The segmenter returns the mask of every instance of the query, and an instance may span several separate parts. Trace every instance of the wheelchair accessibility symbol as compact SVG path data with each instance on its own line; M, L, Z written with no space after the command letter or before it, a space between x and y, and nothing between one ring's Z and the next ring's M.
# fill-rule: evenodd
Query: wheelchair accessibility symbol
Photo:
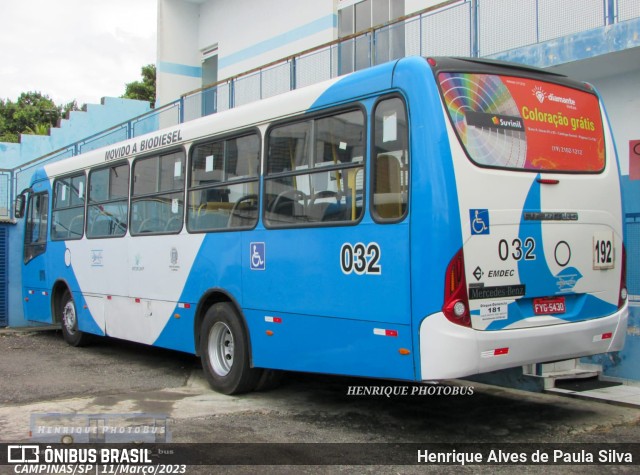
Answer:
M266 270L265 242L251 242L250 245L250 270Z
M470 221L471 235L490 234L489 211L488 209L470 209Z

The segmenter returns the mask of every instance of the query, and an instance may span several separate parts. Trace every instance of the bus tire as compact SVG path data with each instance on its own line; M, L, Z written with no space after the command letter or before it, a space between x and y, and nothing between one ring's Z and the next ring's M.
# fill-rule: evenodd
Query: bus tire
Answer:
M78 329L78 318L76 306L71 293L66 289L60 301L59 315L60 319L62 332L64 340L71 346L78 347L86 345L90 339L90 335L83 332Z
M203 369L208 382L215 391L229 395L249 392L255 389L262 375L262 370L250 367L249 346L247 333L238 313L233 305L227 302L219 302L210 307L205 314L201 329L200 344L200 350Z

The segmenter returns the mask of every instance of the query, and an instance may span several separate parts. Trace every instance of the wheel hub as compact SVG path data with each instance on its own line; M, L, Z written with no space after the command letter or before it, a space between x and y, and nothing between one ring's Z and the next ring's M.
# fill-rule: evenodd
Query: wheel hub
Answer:
M216 322L209 332L208 345L211 366L215 373L221 376L225 376L232 370L234 355L234 337L229 327L224 322Z

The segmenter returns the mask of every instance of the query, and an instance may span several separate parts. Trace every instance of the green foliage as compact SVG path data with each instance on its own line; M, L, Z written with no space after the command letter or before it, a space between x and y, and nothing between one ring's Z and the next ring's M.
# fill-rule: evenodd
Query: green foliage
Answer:
M67 117L70 111L85 110L85 105L81 109L75 100L63 105L56 105L52 99L39 92L26 92L21 94L15 102L8 99L0 99L0 142L19 142L19 134L26 134L45 135L49 133L50 128L58 125L61 118ZM155 102L156 72L155 65L151 64L142 67L142 80L126 84L126 93L121 97L131 99L144 100L150 102L153 108Z
M73 110L79 110L75 100L63 106L56 105L53 100L39 92L25 92L20 95L16 102L0 99L0 142L19 142L19 134L27 134L46 135L51 127L57 126L63 115Z
M152 108L155 104L156 88L156 68L154 64L149 64L141 68L142 81L138 81L127 83L125 93L122 97L124 98L131 99L142 100L150 102Z

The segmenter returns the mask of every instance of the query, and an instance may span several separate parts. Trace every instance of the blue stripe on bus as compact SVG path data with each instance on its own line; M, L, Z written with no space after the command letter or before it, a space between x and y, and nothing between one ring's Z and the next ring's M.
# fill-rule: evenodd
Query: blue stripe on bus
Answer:
M522 259L518 261L518 271L521 284L525 285L526 291L525 298L517 300L508 305L508 319L495 320L488 325L486 330L499 330L504 329L521 320L532 317L532 302L531 297L553 296L558 294L558 279L567 274L575 275L575 282L583 276L576 267L569 267L554 275L548 265L542 233L542 221L524 221L524 212L541 212L541 185L538 181L539 173L533 180L524 204L520 221L518 236L522 243L528 238L533 238L536 244L536 258L532 260ZM564 294L566 309L565 314L553 315L557 318L566 322L585 320L613 313L617 310L616 306L591 295L585 294Z

